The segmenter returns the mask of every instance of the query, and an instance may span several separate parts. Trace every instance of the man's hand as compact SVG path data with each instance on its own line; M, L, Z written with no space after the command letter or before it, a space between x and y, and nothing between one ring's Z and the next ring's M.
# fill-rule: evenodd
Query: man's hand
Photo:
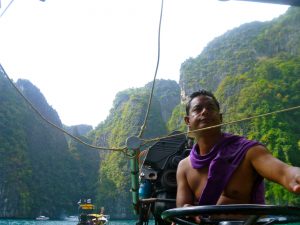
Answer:
M194 220L195 223L200 224L201 220L201 216L200 215L198 216L191 216L187 217L187 219L190 218L193 220ZM190 207L194 205L188 204L186 204L182 207Z
M291 169L292 173L292 177L293 177L289 185L290 185L290 187L292 191L293 192L297 194L300 194L300 168L294 167Z
M200 215L198 216L186 216L186 219L189 220L194 220L192 221L198 224L200 224L201 220L201 216ZM183 207L190 207L194 205L188 204L184 204ZM175 221L174 223L173 221L171 225L176 225Z

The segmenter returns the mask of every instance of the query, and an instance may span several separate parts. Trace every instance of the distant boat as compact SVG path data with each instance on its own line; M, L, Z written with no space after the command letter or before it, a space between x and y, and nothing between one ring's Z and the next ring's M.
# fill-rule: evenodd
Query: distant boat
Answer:
M110 217L109 215L97 214L81 214L80 217L79 223L76 225L86 225L90 224L99 225L108 225Z
M110 216L109 215L97 214L88 214L88 218L90 218L93 223L97 225L104 225L108 223L110 218Z
M49 220L50 218L42 215L40 216L39 216L35 219L38 220L44 220L42 221L46 220Z
M78 202L79 206L78 213L79 211L78 224L76 225L91 225L89 224L98 225L108 225L110 217L109 215L104 215L104 207L102 207L100 213L96 213L95 211L96 208L94 204L93 206L91 199L83 199Z

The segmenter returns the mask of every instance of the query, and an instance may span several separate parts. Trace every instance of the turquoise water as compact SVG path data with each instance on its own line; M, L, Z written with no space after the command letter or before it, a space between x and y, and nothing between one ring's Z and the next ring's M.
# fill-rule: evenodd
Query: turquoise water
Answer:
M65 221L59 221L51 220L45 221L27 220L0 220L0 225L77 225L77 222ZM110 220L109 225L135 225L136 220ZM150 225L155 223L149 223Z

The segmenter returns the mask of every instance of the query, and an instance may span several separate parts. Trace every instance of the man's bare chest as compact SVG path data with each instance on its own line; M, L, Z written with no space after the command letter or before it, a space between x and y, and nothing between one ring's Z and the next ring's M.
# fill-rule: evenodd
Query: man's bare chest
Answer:
M251 197L252 189L256 176L255 172L248 162L244 160L239 167L235 170L233 174L228 181L219 199L218 204L227 204L246 203L250 202ZM198 201L205 187L207 182L208 172L208 167L200 170L191 168L187 174L187 180L189 185L191 189L194 194L195 202L199 202Z

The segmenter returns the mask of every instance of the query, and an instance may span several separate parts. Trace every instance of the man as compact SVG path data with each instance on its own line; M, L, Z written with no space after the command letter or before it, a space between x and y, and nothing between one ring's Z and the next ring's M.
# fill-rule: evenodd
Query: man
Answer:
M178 166L177 175L177 197L176 201L177 207L181 207L195 205L244 204L264 204L263 178L267 179L280 184L292 193L300 194L300 168L287 165L270 154L265 146L255 141L251 141L239 136L222 133L220 127L200 131L192 132L198 129L217 125L222 123L222 116L220 112L219 104L213 94L204 90L192 93L186 107L185 122L197 142L194 146L189 156L181 161Z

